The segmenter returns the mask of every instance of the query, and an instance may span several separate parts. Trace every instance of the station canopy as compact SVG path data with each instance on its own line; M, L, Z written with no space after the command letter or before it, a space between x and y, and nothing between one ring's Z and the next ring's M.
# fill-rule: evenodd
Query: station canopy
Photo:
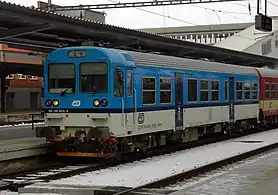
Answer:
M0 43L5 43L11 46L24 49L34 50L38 52L50 52L55 49L70 46L79 46L85 43L91 45L145 52L157 52L163 55L167 55L197 59L205 59L213 61L240 65L247 66L262 67L267 66L271 68L278 65L278 59L269 57L220 48L213 46L174 39L163 36L125 28L100 23L83 19L79 19L55 13L17 5L4 2L0 2Z

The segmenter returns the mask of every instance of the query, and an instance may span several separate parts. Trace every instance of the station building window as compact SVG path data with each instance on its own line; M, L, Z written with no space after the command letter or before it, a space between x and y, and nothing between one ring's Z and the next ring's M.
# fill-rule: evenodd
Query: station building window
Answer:
M258 97L258 84L255 82L253 82L252 85L252 99L257 99Z
M276 95L276 85L275 87L276 84L275 83L271 83L271 98L274 99L275 99Z
M31 75L30 80L38 80L38 77L36 76L32 76Z
M237 81L236 84L236 94L237 100L242 100L243 96L242 98L243 94L242 90L243 88L243 83L241 81Z
M218 101L220 99L219 96L219 81L212 81L212 101Z
M188 101L191 102L196 102L197 100L197 80L195 79L188 79Z
M169 77L161 77L160 80L160 103L163 104L171 103L172 99L172 91L171 78Z
M270 98L270 85L267 81L265 84L265 98L268 99Z
M200 88L201 96L200 100L203 101L208 101L208 95L209 91L208 86L208 80L200 80Z
M5 78L9 80L15 79L14 78L14 74L10 74Z
M18 79L22 80L27 78L27 76L22 74L17 74L18 78Z
M250 82L246 81L244 83L244 99L249 100L250 98Z
M142 77L142 88L143 98L142 102L144 105L155 104L156 102L156 78L154 77Z

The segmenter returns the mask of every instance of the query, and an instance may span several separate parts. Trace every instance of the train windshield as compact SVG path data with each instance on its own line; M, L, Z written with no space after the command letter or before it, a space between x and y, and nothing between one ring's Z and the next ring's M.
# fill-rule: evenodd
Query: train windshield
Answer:
M48 83L49 93L74 93L75 91L75 65L71 63L65 63L63 64L49 64L48 67Z
M107 93L108 89L108 65L105 63L81 63L80 66L80 92L87 93Z

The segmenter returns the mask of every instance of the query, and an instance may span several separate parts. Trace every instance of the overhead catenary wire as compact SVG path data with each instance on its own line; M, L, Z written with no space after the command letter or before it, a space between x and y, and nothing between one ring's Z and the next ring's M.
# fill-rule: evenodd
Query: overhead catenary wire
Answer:
M238 12L234 12L223 10L219 10L205 7L193 5L190 6L192 6L207 10L212 11L215 13L218 18L219 21L221 21L220 18L219 13L227 15L230 17L234 18L236 20L240 20L238 19L242 20L242 19L235 16L233 14L248 15L250 15L250 13ZM221 22L220 23L221 25Z
M140 8L132 8L135 9L146 12L156 15L161 16L165 18L167 18L178 21L184 23L192 25L198 25L196 24L195 23L183 20L169 16L169 15L167 16L163 14L158 13L151 11ZM111 0L107 0L114 3L118 3L117 1Z
M233 2L228 2L232 4L241 6L246 7L250 6L250 8L252 8L256 9L258 7L254 6L251 6L249 1L248 5L244 5L239 3ZM268 0L267 3L268 3L273 6L278 7L278 5Z
M278 5L270 1L267 1L268 3L278 8Z
M219 21L221 21L219 14L216 13L216 12L228 15L228 16L232 17L237 20L238 18L234 16L233 15L233 14L240 15L250 15L250 13L240 12L236 12L225 10L221 10L209 8L196 5L190 5L192 6L200 8L207 10L210 10L215 12L217 16ZM178 18L172 17L171 17L168 12L168 16L167 14L166 16L163 10L163 14L158 13L151 11L140 8L136 8L135 6L134 10L135 9L146 12L156 15L166 18L170 19L184 23L192 25L197 25L197 24L192 22L183 20ZM119 3L119 2L112 0L107 0L114 3ZM241 5L240 3L239 5ZM244 6L243 4L242 6Z
M214 9L200 6L196 5L190 5L192 6L201 8L217 12L222 13L233 14L248 15L249 15L249 13L241 12L235 12L223 10Z
M253 6L251 6L250 0L249 0L247 5L243 5L238 3L232 2L229 3L245 7L247 7L248 12L238 12L234 11L222 10L204 7L196 5L190 5L192 6L207 10L213 11L216 15L218 19L220 24L222 23L221 18L219 14L224 14L235 19L236 20L242 20L241 16L240 18L233 15L250 15L250 19L243 19L246 20L249 22L252 21L254 16L255 16L252 12L251 8L256 8ZM165 6L163 6L163 8L162 13L158 13L140 8L135 7L134 9L136 9L142 11L159 16L163 17L163 21L164 29L165 32L166 24L166 18L180 22L194 26L198 24L188 21L170 16L169 11L169 6L166 6L167 10L167 15L165 11ZM107 0L114 3L121 3L114 0ZM269 1L273 6L277 6L278 7L277 5Z

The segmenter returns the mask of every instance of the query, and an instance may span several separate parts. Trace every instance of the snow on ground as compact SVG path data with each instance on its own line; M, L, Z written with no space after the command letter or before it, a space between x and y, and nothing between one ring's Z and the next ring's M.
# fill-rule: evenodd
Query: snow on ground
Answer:
M231 165L227 165L226 167L219 169L214 170L203 174L196 177L191 178L184 181L179 182L175 184L169 185L171 186L166 186L165 189L177 190L181 190L193 187L198 186L204 185L212 181L219 179L223 179L227 174L231 174L231 170L232 171L236 169L241 169L246 168L251 165L255 163L261 162L261 160L265 160L267 158L273 157L274 155L277 156L278 152L276 149L274 152L261 154L258 156L254 156L244 160L235 163ZM222 180L222 183L229 183L231 178L227 178L229 179L225 181ZM217 185L221 184L218 181ZM263 165L261 166L265 166L267 165Z
M0 128L6 127L4 128L11 127L15 127L28 126L32 126L32 123L24 123L24 122L20 124L8 125L4 125L0 126ZM45 122L41 122L37 123L34 123L34 125L43 125L44 123Z
M255 134L231 140L224 141L178 152L146 159L139 161L91 172L63 179L49 182L49 184L66 184L99 186L122 186L133 187L148 183L155 180L186 171L218 161L243 153L278 142L278 129ZM262 141L258 143L244 143L237 141Z
M4 191L0 191L0 195L19 195L19 193L15 192ZM60 195L62 194L50 193L39 193L41 195ZM20 193L20 195L37 195L38 193Z
M243 162L233 167L228 168L227 170L223 169L217 174L209 174L198 181L197 176L196 179L197 181L194 183L186 181L180 183L181 190L172 194L175 195L198 195L202 194L211 195L250 195L272 195L277 194L278 172L277 173L278 153L277 149L270 152L265 153L258 158L256 156L252 157L254 159L247 162Z

